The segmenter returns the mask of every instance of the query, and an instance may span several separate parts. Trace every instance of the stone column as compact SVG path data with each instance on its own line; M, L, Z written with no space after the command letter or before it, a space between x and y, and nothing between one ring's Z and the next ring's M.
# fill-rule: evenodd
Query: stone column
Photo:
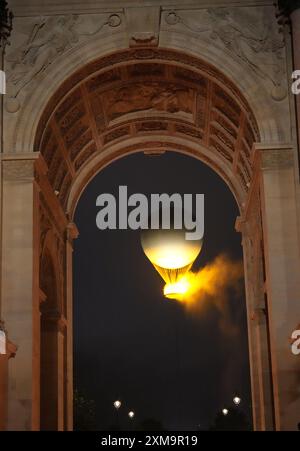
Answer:
M287 146L256 146L256 164L260 170L260 190L263 231L264 253L266 268L266 289L270 343L272 374L276 430L297 430L297 425L300 420L300 394L299 381L300 359L291 352L291 335L298 325L300 318L300 270L299 243L296 192L296 177L295 150Z
M9 359L15 356L17 349L15 345L8 340L7 339L6 348L6 354L0 356L0 431L6 430L7 424L8 391L8 367Z
M289 18L291 23L292 38L293 52L293 70L300 70L300 0L280 0L278 1L280 13L281 14ZM298 146L300 146L300 95L296 95L296 112L297 124L296 124L298 136Z
M274 430L275 426L274 421L273 394L271 372L268 321L266 308L265 291L264 266L262 247L262 230L260 210L259 191L258 177L254 174L252 183L245 209L242 217L237 218L236 229L242 233L242 239L244 262L246 296L248 335L252 402L253 426L255 431L267 431Z
M66 253L66 259L65 263L66 267L66 279L65 281L66 293L65 297L66 301L66 313L67 327L66 331L67 335L66 340L66 408L65 414L66 416L65 423L65 430L73 430L73 331L72 327L73 319L73 284L72 280L73 276L73 240L77 238L79 233L75 223L70 223L67 228Z
M290 15L292 27L293 50L294 70L300 70L300 1L294 1L293 9ZM298 139L298 146L300 146L300 95L297 95L296 98L297 123ZM300 148L299 151L300 154Z
M39 261L38 204L38 188L34 179L34 168L38 153L32 154L2 154L3 197L2 202L3 225L2 230L2 264L1 279L2 313L10 338L18 348L18 356L10 361L9 370L8 403L8 413L7 430L33 430L39 428L39 375L37 361L39 353L39 341L38 337L39 321L39 291L38 268Z

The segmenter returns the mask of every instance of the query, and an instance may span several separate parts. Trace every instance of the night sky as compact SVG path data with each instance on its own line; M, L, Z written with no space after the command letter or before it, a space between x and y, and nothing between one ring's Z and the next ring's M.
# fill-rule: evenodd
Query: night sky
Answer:
M220 328L220 313L213 305L200 314L188 313L178 301L164 299L162 292L164 282L144 254L140 242L140 231L123 230L101 231L96 227L96 197L102 193L113 193L117 198L119 185L128 185L128 195L135 193L205 193L205 232L202 250L195 263L194 268L202 267L223 252L236 260L242 259L241 235L234 230L235 220L239 213L237 205L231 192L223 180L211 169L199 161L175 152L168 152L160 157L151 157L138 153L116 161L100 172L89 184L82 195L76 210L75 219L80 234L74 245L74 367L75 385L86 397L95 401L96 407L97 429L106 430L115 421L113 403L116 398L121 398L120 420L122 428L129 429L128 410L133 409L136 413L135 424L149 418L159 420L167 430L196 430L198 426L205 429L212 423L217 412L225 406L231 406L233 394L238 393L243 399L242 409L250 416L250 387L245 298L244 293L237 295L232 291L229 301L230 322L239 329L238 335L225 334Z

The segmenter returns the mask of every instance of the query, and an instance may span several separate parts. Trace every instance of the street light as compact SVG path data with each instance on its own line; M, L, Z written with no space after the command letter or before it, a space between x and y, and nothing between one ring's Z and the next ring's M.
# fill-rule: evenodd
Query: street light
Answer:
M233 399L234 404L238 406L241 402L241 398L239 396L235 396Z
M134 411L129 411L128 415L130 419L132 419L136 416L135 415Z
M120 423L119 414L119 410L122 404L120 400L115 400L113 404L115 409L116 415L116 426L117 430L120 430Z
M114 406L117 410L121 407L121 403L122 404L120 400L116 400L116 402L115 400L113 404Z
M227 416L229 412L228 409L224 408L222 410L222 414L225 416Z

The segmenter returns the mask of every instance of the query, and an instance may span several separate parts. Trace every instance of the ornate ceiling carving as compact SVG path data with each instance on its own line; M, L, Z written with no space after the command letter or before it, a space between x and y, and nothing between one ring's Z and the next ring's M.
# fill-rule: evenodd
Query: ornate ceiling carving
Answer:
M92 157L112 145L128 138L153 135L185 137L192 142L201 143L232 169L243 189L247 191L252 173L252 144L259 139L257 124L249 106L242 95L226 77L210 65L188 55L161 49L135 49L116 53L89 64L77 72L62 85L52 98L42 116L38 129L35 146L43 155L48 167L48 178L64 208L70 188L76 175Z

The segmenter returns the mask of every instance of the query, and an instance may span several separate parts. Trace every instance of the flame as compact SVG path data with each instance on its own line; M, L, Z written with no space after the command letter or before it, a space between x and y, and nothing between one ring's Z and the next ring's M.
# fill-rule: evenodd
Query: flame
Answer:
M177 282L173 283L169 283L165 285L164 290L164 294L167 298L174 299L178 299L178 298L182 299L189 291L191 287L190 284L188 275L183 275Z
M213 301L217 307L224 305L230 288L238 288L239 283L243 275L243 266L241 262L233 262L228 257L221 255L212 262L197 272L188 271L174 283L167 283L164 288L164 295L168 298L175 299L189 307L198 307L209 299Z

